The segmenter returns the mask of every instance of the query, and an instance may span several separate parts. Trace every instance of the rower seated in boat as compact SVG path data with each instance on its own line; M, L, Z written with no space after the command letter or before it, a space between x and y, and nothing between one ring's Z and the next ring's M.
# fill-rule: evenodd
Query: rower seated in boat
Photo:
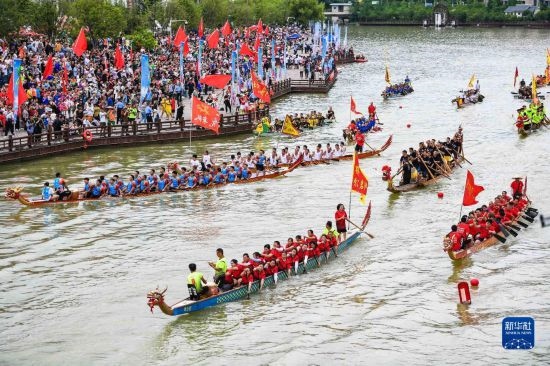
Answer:
M198 300L202 297L206 297L209 293L209 287L205 286L207 283L202 273L196 271L197 267L195 263L190 263L189 266L190 273L187 278L187 283L189 288L194 288L194 293L190 297L191 300Z
M330 120L330 119L334 119L335 118L335 114L332 108L332 106L329 106L329 109L328 109L326 118Z

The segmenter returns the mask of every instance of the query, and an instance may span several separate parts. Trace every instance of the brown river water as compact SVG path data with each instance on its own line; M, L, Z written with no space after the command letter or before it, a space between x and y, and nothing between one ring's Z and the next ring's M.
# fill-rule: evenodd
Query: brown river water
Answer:
M172 303L186 296L187 264L195 261L208 278L212 274L206 262L215 258L215 248L224 247L228 260L259 249L266 243L305 233L310 227L319 232L340 201L348 205L351 170L351 161L298 169L284 178L208 191L154 196L141 199L94 202L30 209L15 202L0 200L0 333L0 365L91 365L192 364L355 365L364 364L413 365L466 363L477 365L540 365L550 363L550 229L542 229L538 220L518 236L454 265L441 248L441 238L458 217L467 168L485 189L478 198L484 203L509 186L512 176L529 176L529 193L534 206L550 216L550 197L546 192L550 174L549 151L550 131L541 131L525 139L517 138L513 114L522 105L510 95L516 65L524 78L543 72L545 64L544 49L550 46L550 33L546 30L508 29L444 29L350 27L349 38L357 51L365 53L370 62L343 66L334 89L327 95L292 95L274 104L274 115L298 111L335 109L338 123L305 133L301 138L240 136L199 142L141 146L121 149L93 150L0 167L0 190L20 184L33 194L59 170L75 187L84 176L127 175L136 169L144 171L208 148L216 158L238 151L338 141L349 117L349 97L352 93L362 111L374 99L385 130L368 138L368 143L378 148L393 133L395 142L382 156L360 161L370 180L368 196L374 207L368 229L376 238L361 238L337 260L247 299L178 318L169 318L156 309L152 315L146 305L146 293L157 286L168 286L167 303ZM441 139L452 134L461 123L464 129L466 157L472 162L435 186L398 196L388 194L379 168L390 163L395 173L401 150L431 137ZM501 344L501 323L504 316L534 316L536 323L536 347L528 351L505 351ZM409 96L387 102L381 101L386 61L395 81L410 76L416 91ZM472 72L479 77L485 102L457 111L450 102L467 83ZM481 286L472 292L473 303L468 307L458 305L457 281L477 277ZM366 211L354 195L350 217L357 219Z

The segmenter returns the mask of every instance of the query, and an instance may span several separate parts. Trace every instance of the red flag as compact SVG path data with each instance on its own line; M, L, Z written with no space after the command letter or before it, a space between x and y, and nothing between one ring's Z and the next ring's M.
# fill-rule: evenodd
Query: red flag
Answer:
M84 28L81 28L81 29L78 36L73 45L72 49L75 55L80 57L87 49L87 42L85 34Z
M252 90L255 96L266 103L270 103L270 95L267 87L262 81L258 79L257 75L252 71L251 73L252 77Z
M173 45L174 47L179 49L181 42L186 42L188 37L182 27L180 26L177 31L173 41Z
M231 27L227 19L224 25L221 30L221 32L224 37L232 33Z
M269 26L266 26L264 31L264 35L268 36L269 34Z
M201 16L200 22L198 28L198 34L199 38L202 38L204 34L204 28L203 19Z
M519 74L517 66L516 66L514 78L514 87L516 86L517 76L518 78Z
M366 202L366 198L368 186L368 180L366 176L360 167L357 153L355 153L354 156L353 174L352 179L352 183L351 190L360 194L360 202L365 205Z
M198 81L202 84L204 84L212 86L216 88L223 89L228 83L231 79L231 75L219 74L221 75L206 75Z
M263 24L261 18L260 18L258 22L257 27L256 29L257 33L263 33Z
M47 60L43 74L43 79L45 79L53 74L53 57L54 56L50 55Z
M249 56L252 57L257 63L257 54L252 50L249 47L245 42L241 47L239 53L241 55Z
M120 48L120 45L117 45L115 51L115 66L117 70L123 69L125 65L124 60L124 58Z
M351 104L350 109L351 107L351 112L355 113L356 114L362 115L362 113L357 111L356 108L356 104L352 96L351 98Z
M468 170L467 175L463 199L463 205L468 206L473 205L479 203L476 200L477 195L485 189L481 186L475 185L474 181L474 177L472 173Z
M257 51L258 51L260 44L260 37L258 33L257 33L254 45L254 49Z
M63 78L62 83L63 93L66 94L67 94L68 75L66 64L66 60L64 60L63 67Z
M191 119L193 124L199 126L212 130L218 134L219 132L219 125L220 115L218 111L214 108L205 103L201 102L197 97L193 97L192 102L192 115Z
M213 49L218 47L219 37L220 37L218 28L217 30L216 28L207 38L207 41L209 48Z
M19 107L23 105L27 100L28 99L27 94L24 88L23 88L21 80L19 80L18 97L18 103ZM9 105L13 105L14 101L13 88L13 73L9 81L7 93L7 100ZM19 108L18 110L19 114L21 112L21 108Z

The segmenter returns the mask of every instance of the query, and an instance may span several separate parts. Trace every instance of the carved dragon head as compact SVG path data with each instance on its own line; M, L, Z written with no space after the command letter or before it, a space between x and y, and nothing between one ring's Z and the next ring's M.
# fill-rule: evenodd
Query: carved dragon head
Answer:
M23 189L24 188L17 186L19 187L13 187L7 188L5 193L5 197L9 199L18 199Z
M160 291L158 287L154 290L150 291L147 295L147 300L148 298L147 304L150 308L152 314L155 306L157 306L163 302L164 302L164 295L167 290L167 286L164 290Z

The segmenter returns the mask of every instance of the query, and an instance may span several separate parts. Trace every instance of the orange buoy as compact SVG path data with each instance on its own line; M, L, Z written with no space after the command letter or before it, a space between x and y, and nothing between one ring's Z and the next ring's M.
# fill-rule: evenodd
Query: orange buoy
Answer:
M476 278L472 278L470 281L471 286L473 287L477 287L479 284L479 280Z
M471 300L468 283L464 281L463 281L458 284L459 300L461 304L471 304Z
M442 192L438 192L437 195L439 199L442 199L444 197L444 193Z
M411 126L411 124L410 123L405 126L408 128L412 127Z

